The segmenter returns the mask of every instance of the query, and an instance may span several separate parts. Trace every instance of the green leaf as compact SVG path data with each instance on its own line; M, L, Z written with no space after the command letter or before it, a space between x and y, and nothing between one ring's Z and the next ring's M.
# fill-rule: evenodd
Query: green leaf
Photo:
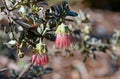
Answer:
M73 16L74 17L78 16L78 14L76 12L71 11L67 12L68 17L69 16Z

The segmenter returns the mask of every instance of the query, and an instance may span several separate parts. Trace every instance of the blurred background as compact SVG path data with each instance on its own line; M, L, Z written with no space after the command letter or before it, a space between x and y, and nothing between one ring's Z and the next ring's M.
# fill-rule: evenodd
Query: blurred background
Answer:
M50 67L53 69L51 73L43 75L43 79L120 79L120 47L118 47L115 53L118 57L118 59L119 60L115 61L110 54L111 51L108 50L106 53L96 52L95 51L97 58L95 61L93 58L89 57L86 62L84 62L82 61L82 57L80 53L80 51L72 51L73 54L74 52L74 56L71 57L67 56L62 56L60 51L51 46L51 45L55 43L51 42L47 42L49 46L50 52L54 52L55 54L55 55L50 57L50 61L48 65L44 67ZM95 34L100 38L109 38L113 34L113 30L116 29L120 30L120 0L67 0L69 3L71 10L76 11L74 12L79 12L79 10L81 10L89 15L90 19L89 17L92 27L94 35ZM19 59L16 55L15 50L15 48L11 49L8 48L3 44L9 40L2 30L0 30L0 67L1 69L6 68L7 64L9 64L8 67L8 68L13 69L18 71L22 68L24 68L25 64L28 63L28 62L30 58L30 54L27 53L31 51L25 51L26 53L26 55L23 59ZM53 5L62 4L60 3L64 0L40 0L43 1L47 1L49 5ZM0 79L2 79L2 70L0 70ZM0 1L0 6L2 6L1 0ZM7 75L9 75L8 73Z

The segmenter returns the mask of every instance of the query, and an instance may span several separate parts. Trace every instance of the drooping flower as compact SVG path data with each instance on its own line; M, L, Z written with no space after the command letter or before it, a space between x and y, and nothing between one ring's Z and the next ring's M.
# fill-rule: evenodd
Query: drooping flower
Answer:
M32 55L31 60L32 63L36 62L36 65L40 66L41 65L46 65L49 61L49 59L47 53L47 46L44 44L40 42L41 43L36 44L36 46L34 50L34 54Z
M37 54L33 54L31 60L32 63L34 63L34 60L37 66L43 65L46 65L49 61L48 55L46 54L41 54L43 55Z
M70 45L74 43L74 40L72 36L71 37L71 32L67 25L66 25L62 23L63 24L59 25L56 31L57 36L56 37L55 46L59 48L66 48L70 46Z

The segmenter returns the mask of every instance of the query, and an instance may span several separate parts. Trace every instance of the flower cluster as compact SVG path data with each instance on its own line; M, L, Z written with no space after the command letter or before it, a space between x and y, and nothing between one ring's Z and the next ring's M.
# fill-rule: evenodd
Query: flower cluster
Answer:
M35 60L37 66L44 65L46 65L49 61L48 62L49 59L47 54L39 55L41 54L33 54L31 60L32 58L31 62L34 63Z
M46 65L49 61L49 59L47 53L47 46L44 44L40 42L41 43L36 44L36 46L34 50L34 54L32 55L31 60L32 63L36 62L36 65L40 66L41 65Z
M55 43L56 48L60 48L65 49L70 47L75 42L72 36L71 31L66 23L66 21L73 21L72 19L68 19L67 16L76 17L78 14L70 9L67 1L62 1L61 5L51 6L50 7L48 5L46 2L43 2L39 0L23 0L17 1L19 0L14 0L14 2L11 0L3 0L4 6L5 8L3 10L2 8L0 14L1 15L2 15L1 12L7 13L3 15L8 16L7 20L8 20L6 24L9 24L9 27L5 27L8 25L2 26L5 32L7 32L10 38L10 40L8 43L4 43L10 48L15 47L17 47L17 53L20 58L23 58L24 56L24 52L22 52L22 48L27 47L25 48L29 48L29 46L31 46L33 51L33 55L31 56L31 60L32 64L36 63L38 66L47 64L49 61L48 55L47 52L47 45L42 42L47 39L47 40L54 41ZM1 23L2 20L5 19L4 17L0 16L0 20L0 24ZM49 7L49 8L45 9L44 6L45 6ZM5 24L1 24L2 25L4 25ZM20 36L17 36L18 35Z

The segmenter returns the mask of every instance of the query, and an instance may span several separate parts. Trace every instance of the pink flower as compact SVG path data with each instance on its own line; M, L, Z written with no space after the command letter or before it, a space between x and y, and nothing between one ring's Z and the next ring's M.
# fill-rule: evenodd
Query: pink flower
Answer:
M46 54L33 54L31 60L32 63L36 62L37 67L38 66L42 65L46 65L49 61L48 55Z
M56 47L62 48L66 48L70 46L70 45L74 43L74 40L72 36L67 34L62 34L64 35L57 34L55 44Z
M36 43L36 47L33 49L33 53L34 53L31 58L31 62L34 64L35 61L36 65L40 66L41 65L46 65L49 61L49 59L47 53L47 48L46 44L45 44L40 41L37 45Z
M63 23L61 23L56 30L55 34L56 33L57 34L55 44L56 47L63 48L67 48L72 44L74 43L74 40L72 36L71 35L71 31L68 26Z

